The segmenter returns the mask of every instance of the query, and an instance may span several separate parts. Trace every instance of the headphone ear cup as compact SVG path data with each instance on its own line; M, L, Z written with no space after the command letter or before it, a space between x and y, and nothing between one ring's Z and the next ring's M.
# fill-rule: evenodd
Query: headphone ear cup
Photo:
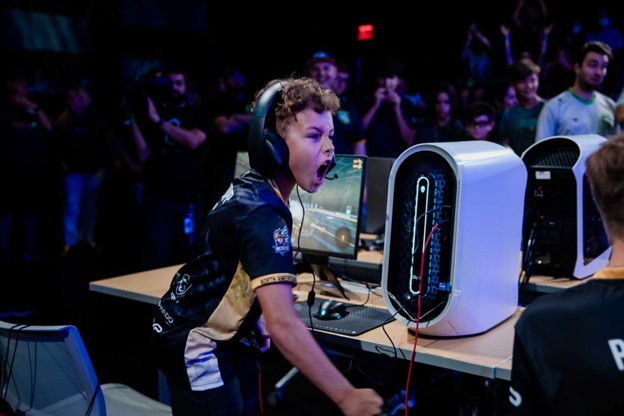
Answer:
M273 178L279 169L283 166L288 166L289 153L288 148L284 139L276 133L271 131L264 131L264 164L263 168L265 171L260 173L269 178Z
M249 128L249 135L248 142L250 166L266 178L273 178L281 166L288 166L288 149L284 140L275 131L275 115L273 110L276 100L280 98L280 92L284 86L284 82L277 82L267 88L265 92L259 97L252 113L252 117Z

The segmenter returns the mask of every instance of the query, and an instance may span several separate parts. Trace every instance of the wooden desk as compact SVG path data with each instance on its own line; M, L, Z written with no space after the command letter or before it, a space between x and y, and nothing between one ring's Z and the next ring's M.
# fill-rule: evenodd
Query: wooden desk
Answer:
M519 308L512 316L492 329L480 335L450 338L438 338L419 336L415 358L415 362L426 364L490 378L510 380L510 372L496 370L500 365L511 359L513 346L514 326L523 309ZM330 343L374 353L395 354L392 344L396 347L396 354L398 358L410 360L414 343L414 336L405 325L396 320L383 327L379 327L358 336L341 335L318 330L319 338ZM367 292L361 289L354 291L348 282L343 284L349 292L350 301L340 299L340 301L358 304L366 302ZM305 299L311 287L311 276L302 275L298 278L299 283L294 292L299 295L300 299ZM370 296L368 305L382 308L386 308L380 289L374 289Z
M156 305L161 297L169 287L172 279L176 272L183 264L179 264L166 267L110 278L90 282L89 289L91 291ZM362 250L358 255L358 261L367 263L380 264L383 262L383 253L379 251L368 251ZM345 259L336 259L336 264L340 264ZM379 306L384 306L382 302Z
M520 307L514 315L486 333L475 336L442 339L419 336L415 358L415 362L458 371L493 379L497 378L505 380L510 380L510 372L505 368L498 372L498 367L511 360L513 341L513 327L522 309ZM91 291L156 305L169 286L172 278L180 265L176 265L163 268L90 282ZM374 353L381 353L391 356L395 354L392 344L396 345L396 354L399 359L411 359L414 342L414 335L410 333L405 325L395 320L383 327L379 327L358 336L350 336L318 331L317 335L326 342L336 345ZM368 295L363 288L350 282L344 282L345 288L350 291L351 303L363 303ZM312 276L304 274L298 277L299 285L293 290L304 300L311 288ZM381 295L381 288L375 288L370 295L369 305L384 308L385 304ZM377 255L371 251L371 258Z
M151 270L110 278L89 282L89 290L91 291L141 302L156 305L169 287L172 279L176 272L182 265L175 265L167 267Z

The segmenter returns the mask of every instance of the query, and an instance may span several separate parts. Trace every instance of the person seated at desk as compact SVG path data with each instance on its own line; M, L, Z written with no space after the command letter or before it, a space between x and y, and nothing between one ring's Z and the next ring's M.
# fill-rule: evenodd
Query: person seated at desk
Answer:
M595 273L592 279L583 284L539 298L527 307L516 324L509 400L512 415L624 415L624 272L624 163L624 133L607 141L587 158L586 173L612 249L611 257L606 267Z
M268 141L281 150L283 164L275 160L276 170L255 165L250 153L253 169L235 180L207 216L200 255L182 267L176 274L169 289L159 302L153 321L154 347L159 366L167 378L173 412L177 415L248 415L257 410L258 378L258 353L268 350L270 340L275 343L284 357L299 370L347 416L379 415L384 401L373 389L355 388L333 364L297 315L293 303L292 288L296 283L291 244L292 215L288 207L289 196L296 185L313 194L323 183L334 157L332 116L339 109L339 99L332 90L322 88L318 82L309 78L273 80L257 93L252 113L256 119L275 118L275 124L266 132L263 120L259 128L250 130L250 143L261 141L263 151Z

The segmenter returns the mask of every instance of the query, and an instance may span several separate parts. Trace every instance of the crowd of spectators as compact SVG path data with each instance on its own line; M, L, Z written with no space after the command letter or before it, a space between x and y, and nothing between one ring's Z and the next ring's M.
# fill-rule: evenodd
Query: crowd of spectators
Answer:
M12 73L4 80L0 105L1 178L2 200L0 207L0 267L12 269L24 264L91 255L106 258L104 274L117 274L186 261L191 254L192 237L201 229L203 217L228 186L233 177L236 152L246 149L251 91L242 55L239 62L215 62L215 79L199 79L193 68L175 69L180 77L168 79L168 66L136 74L115 108L105 107L93 90L93 79L72 79L52 92L36 88L34 75L41 75L41 68ZM337 152L394 158L413 144L436 141L490 140L512 148L519 155L534 142L540 111L551 99L566 91L589 102L599 96L600 114L613 110L613 122L599 132L605 134L619 130L617 104L624 82L621 25L609 19L609 9L597 7L583 18L560 21L548 11L546 1L530 2L519 0L512 16L502 19L496 30L488 32L473 20L465 22L466 39L455 53L463 63L452 76L414 83L420 69L410 66L406 54L387 50L360 67L335 54L333 48L319 45L305 62L292 62L292 72L315 77L326 87L336 89L343 105L335 120ZM168 192L169 225L178 241L174 255L164 254L164 227L155 225L164 215L162 190L166 181ZM596 71L583 68L587 50L580 49L587 41L602 42L598 50L604 59ZM183 202L171 205L171 196L185 191ZM175 109L185 107L183 117Z

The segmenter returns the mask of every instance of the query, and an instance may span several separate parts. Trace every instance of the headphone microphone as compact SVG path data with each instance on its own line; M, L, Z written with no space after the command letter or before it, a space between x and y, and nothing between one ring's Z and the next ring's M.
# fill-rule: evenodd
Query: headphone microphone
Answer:
M335 173L331 176L326 176L325 179L330 180L334 180L339 178L339 176Z

